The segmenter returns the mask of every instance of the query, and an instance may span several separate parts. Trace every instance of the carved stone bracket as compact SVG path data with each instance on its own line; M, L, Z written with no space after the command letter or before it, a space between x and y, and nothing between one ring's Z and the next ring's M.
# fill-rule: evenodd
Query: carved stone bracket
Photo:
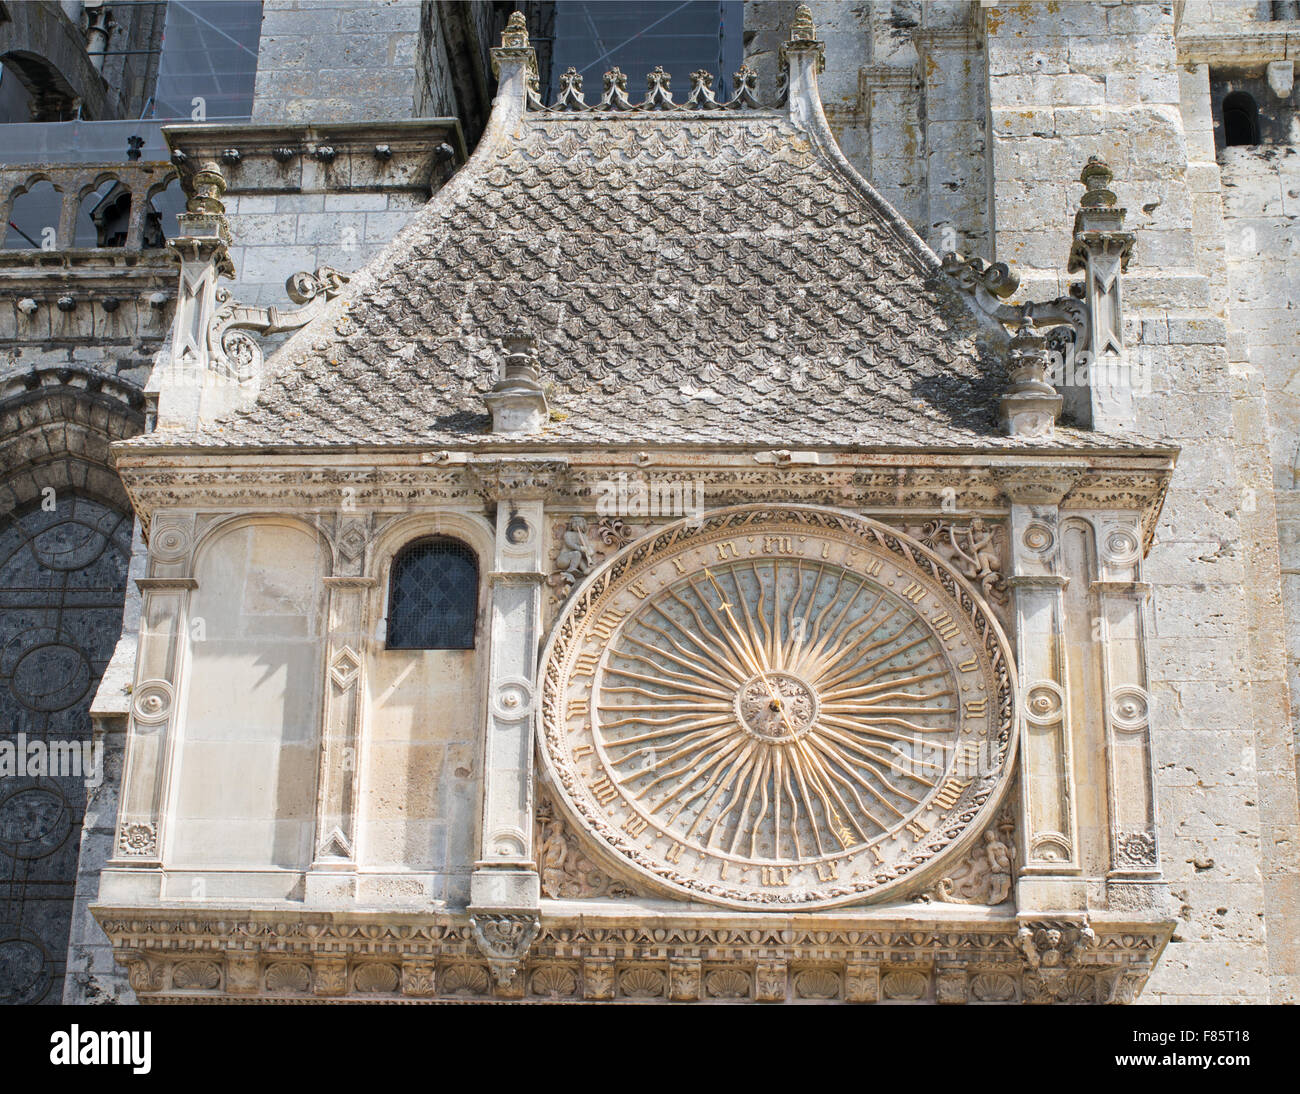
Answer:
M469 917L474 938L483 956L487 958L499 989L507 990L512 987L520 967L540 929L540 920L531 913L492 913L478 912Z
M1089 978L1077 972L1099 940L1095 932L1086 919L1079 921L1055 920L1036 920L1023 923L1017 932L1016 945L1024 956L1024 1000L1030 1003L1047 1003L1092 1002L1095 989ZM1111 984L1112 993L1118 985Z
M517 500L545 498L561 486L568 470L568 462L562 459L502 459L472 460L467 467L476 484L476 493L488 504L510 499Z
M297 272L286 280L289 297L302 307L283 312L274 306L262 307L238 304L226 288L215 289L215 308L207 329L208 367L233 380L245 382L254 378L261 369L264 354L253 334L264 337L299 329L317 317L329 300L341 293L349 276L325 265L313 273Z

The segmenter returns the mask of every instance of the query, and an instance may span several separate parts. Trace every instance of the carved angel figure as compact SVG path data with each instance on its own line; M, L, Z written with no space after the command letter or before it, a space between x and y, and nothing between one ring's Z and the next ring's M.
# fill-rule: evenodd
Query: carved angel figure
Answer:
M562 535L562 546L556 557L556 568L574 579L585 574L592 566L595 556L586 539L587 522L582 516L572 517Z

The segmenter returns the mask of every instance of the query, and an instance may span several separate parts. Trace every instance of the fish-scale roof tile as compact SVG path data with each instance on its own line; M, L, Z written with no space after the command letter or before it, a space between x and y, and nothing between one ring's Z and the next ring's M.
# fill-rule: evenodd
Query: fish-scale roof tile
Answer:
M498 377L499 339L517 318L530 325L555 418L531 443L816 444L905 447L1024 447L1036 443L1002 436L995 416L1008 378L993 339L920 242L899 229L891 212L780 111L675 116L529 113L506 135L489 142L324 313L272 356L254 404L181 442L198 446L469 445L495 440L482 398ZM1054 447L1113 447L1124 441L1063 427L1049 443ZM176 444L179 437L161 430L133 443Z

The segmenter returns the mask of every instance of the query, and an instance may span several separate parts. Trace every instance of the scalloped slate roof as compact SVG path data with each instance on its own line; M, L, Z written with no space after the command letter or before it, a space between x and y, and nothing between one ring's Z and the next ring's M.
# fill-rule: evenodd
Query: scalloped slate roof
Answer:
M210 446L469 446L480 443L573 444L732 444L1043 448L1132 445L1097 433L1063 429L1045 443L1002 436L995 419L1005 368L966 301L945 281L933 254L781 112L586 114L528 112L503 139L485 139L478 152L328 309L271 357L256 403L196 435L155 432L134 443ZM483 395L497 381L503 355L499 342L517 315L533 332L554 419L540 436L494 436Z

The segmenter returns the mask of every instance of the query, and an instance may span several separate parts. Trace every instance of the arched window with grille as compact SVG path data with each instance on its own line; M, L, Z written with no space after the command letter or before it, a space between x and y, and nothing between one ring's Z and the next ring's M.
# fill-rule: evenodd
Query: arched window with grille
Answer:
M476 554L461 541L443 535L421 539L407 545L395 556L390 572L386 644L388 649L436 649L453 650L474 648L478 597L478 564Z

